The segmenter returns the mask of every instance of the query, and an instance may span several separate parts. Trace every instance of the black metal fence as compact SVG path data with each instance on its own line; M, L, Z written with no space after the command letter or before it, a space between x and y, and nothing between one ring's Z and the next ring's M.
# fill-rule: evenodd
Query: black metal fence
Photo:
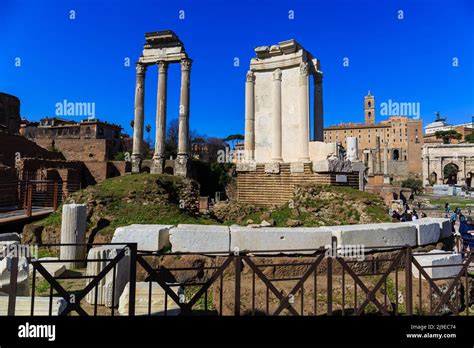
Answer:
M122 244L87 244L86 248L105 248L116 252L96 258L71 259L42 259L32 256L28 259L32 267L30 278L30 315L36 315L35 302L46 300L48 308L46 315L221 315L388 315L470 315L474 301L473 275L470 271L474 257L468 249L456 257L460 258L449 264L421 264L417 254L409 245L398 248L377 247L377 252L368 250L349 257L343 254L345 248L287 251L286 255L275 256L276 251L220 253L168 253L137 251L135 243ZM73 262L86 265L54 275L47 265ZM10 293L9 314L13 315L18 293ZM42 245L40 250L57 251L62 247L75 245ZM52 310L55 299L61 299L62 308ZM445 252L431 252L432 257L439 255L446 256ZM17 276L11 271L13 283Z

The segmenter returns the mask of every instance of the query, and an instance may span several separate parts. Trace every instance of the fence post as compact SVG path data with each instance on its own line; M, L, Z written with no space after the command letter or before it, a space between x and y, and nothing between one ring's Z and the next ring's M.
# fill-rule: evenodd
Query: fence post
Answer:
M11 259L10 280L9 298L8 305L8 311L7 315L10 316L14 316L15 314L16 300L17 286L18 268L18 255L16 255Z
M234 257L235 273L235 290L234 311L234 315L236 316L240 316L240 302L241 280L241 256L239 255L235 255Z
M332 291L333 293L332 287L333 283L332 270L332 255L328 255L330 256L327 256L327 315L330 316L332 315ZM317 296L317 294L314 295Z
M129 294L129 316L135 316L135 306L136 284L136 277L137 247L137 243L130 243L128 245L130 252L130 271Z
M413 314L412 309L412 253L411 246L407 245L406 247L405 264L405 274L406 296L406 308L408 316Z
M55 181L53 184L53 208L56 212L58 205L58 182Z
M27 182L27 208L26 206L27 212L26 216L31 217L32 215L32 186L31 182L29 185Z

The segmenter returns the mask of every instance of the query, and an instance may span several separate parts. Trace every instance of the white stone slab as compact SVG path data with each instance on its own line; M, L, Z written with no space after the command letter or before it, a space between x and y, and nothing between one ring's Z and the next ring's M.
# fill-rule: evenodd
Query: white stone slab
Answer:
M59 276L66 271L66 266L64 263L60 262L45 262L40 264L54 277L58 277ZM46 257L38 259L38 261L59 260L57 257ZM33 270L33 266L31 263L29 266L30 275L31 274ZM36 275L37 276L41 276L41 275L37 270Z
M417 229L417 245L425 245L435 243L439 240L440 236L440 224L434 221L424 219L419 220L405 222L401 223L413 226Z
M302 227L290 228L270 227L266 228L252 228L236 226L230 226L231 246L231 251L250 251L255 252L267 250L276 251L274 252L267 252L263 254L311 254L315 251L290 251L300 249L317 249L331 244L332 231L326 229L317 227L311 228Z
M443 218L427 217L419 220L430 220L439 224L440 228L440 239L446 238L452 235L452 228L450 220L447 218Z
M414 254L414 257L417 261L423 268L430 278L435 279L451 277L455 277L460 271L462 267L462 258L461 254L447 251L436 250L432 250L428 253L422 254ZM413 275L416 279L420 277L420 273L417 267L413 265L412 270ZM440 266L442 265L446 265L446 267L428 267L431 266ZM457 265L459 266L452 266Z
M14 232L12 233L0 233L0 241L15 241L20 242L21 240L21 238L19 234Z
M28 260L24 257L19 257L18 262L18 270L16 292L17 296L27 296L30 294L29 287ZM9 293L10 291L10 284L12 256L8 255L0 261L0 292Z
M414 226L398 223L380 223L378 224L366 224L352 225L330 226L325 226L324 228L332 231L333 235L337 238L338 245L361 245L367 250L372 249L377 246L401 246L405 245L416 246L417 231Z
M64 245L60 247L60 257L64 260L85 259L86 253L86 247L84 244L86 240L87 212L87 206L84 204L64 204L62 209L61 226L61 244L83 244L81 245ZM84 266L84 262L65 262L66 268L79 268Z
M169 238L169 229L174 225L148 224L135 224L117 228L112 239L112 243L137 243L137 249L144 251L157 251L170 245Z
M181 224L176 227L171 228L169 232L172 249L173 252L193 252L197 253L210 252L229 252L230 244L230 231L228 226L214 225L203 225Z
M15 304L15 316L31 316L31 296L17 296ZM42 297L36 296L34 299L34 307L33 316L49 316L50 297ZM57 316L62 313L67 306L67 302L61 297L52 297L52 309L51 316ZM0 296L0 315L3 316L7 315L8 311L8 296Z
M150 288L150 282L136 282L135 301L135 315L148 315ZM163 289L158 283L152 281L151 294L151 302L150 315L165 315L165 291ZM129 297L130 292L129 289L129 283L127 283L120 297L118 310L121 315L128 315ZM180 307L168 296L166 304L167 311L166 315L178 315L180 311ZM173 290L178 289L173 287Z

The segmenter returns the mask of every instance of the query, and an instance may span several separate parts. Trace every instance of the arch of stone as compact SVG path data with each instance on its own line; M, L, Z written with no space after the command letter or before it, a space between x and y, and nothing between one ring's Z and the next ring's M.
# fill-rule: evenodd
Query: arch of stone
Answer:
M175 169L174 175L186 176L188 172L189 146L188 140L189 128L190 73L192 61L187 54L183 44L176 34L170 30L144 33L146 41L142 54L136 64L136 82L134 116L133 148L132 153L132 172L140 172L143 155L144 113L144 89L147 66L158 65L158 85L157 100L155 146L152 164L150 169L151 173L164 173L165 156L164 158L166 130L167 77L169 64L177 63L181 64L181 81L179 115L179 128L178 153L174 165Z

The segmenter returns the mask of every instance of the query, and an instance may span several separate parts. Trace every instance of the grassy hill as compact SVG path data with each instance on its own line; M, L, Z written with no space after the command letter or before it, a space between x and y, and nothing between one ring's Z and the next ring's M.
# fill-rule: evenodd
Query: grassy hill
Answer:
M180 223L203 224L222 224L229 225L235 223L245 225L249 223L260 223L265 220L275 226L315 226L366 223L389 221L383 201L376 195L344 187L318 186L301 186L295 192L294 201L280 207L266 208L235 202L224 202L216 205L212 213L204 215L198 213L199 186L195 181L167 175L147 174L138 174L108 179L98 184L72 194L65 203L85 203L88 207L88 235L101 236L100 241L108 241L117 227L133 224L176 224ZM55 236L43 240L52 241L58 238L61 220L61 209L46 218L34 224L44 226L43 235Z

